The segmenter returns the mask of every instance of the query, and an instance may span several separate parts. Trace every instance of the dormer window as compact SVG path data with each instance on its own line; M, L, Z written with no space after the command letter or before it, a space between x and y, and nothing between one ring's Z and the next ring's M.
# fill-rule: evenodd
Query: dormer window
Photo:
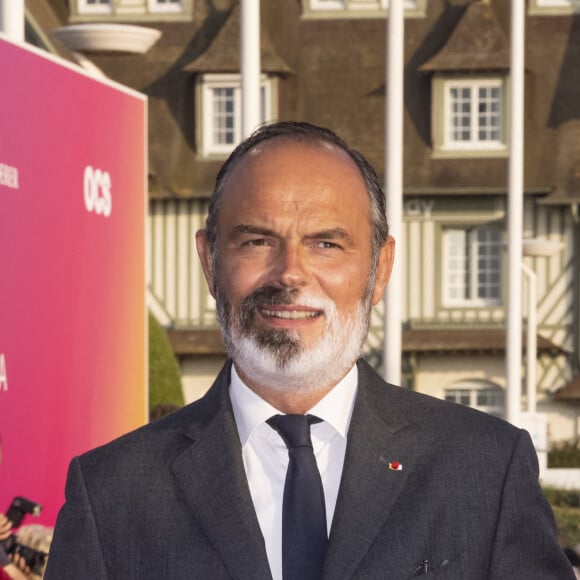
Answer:
M508 155L507 130L507 106L510 53L508 42L491 5L486 2L471 2L446 42L420 69L432 74L432 144L434 157L503 157Z
M501 77L455 77L446 78L441 76L434 79L433 108L434 119L433 134L434 154L441 156L494 156L507 154L506 127L506 86L505 79Z
M210 157L214 156L225 157L241 142L241 89L240 76L236 74L204 74L199 85L200 123L201 130L199 134L200 149L203 157ZM262 74L261 87L261 102L260 117L262 123L270 122L273 118L274 102L274 79Z

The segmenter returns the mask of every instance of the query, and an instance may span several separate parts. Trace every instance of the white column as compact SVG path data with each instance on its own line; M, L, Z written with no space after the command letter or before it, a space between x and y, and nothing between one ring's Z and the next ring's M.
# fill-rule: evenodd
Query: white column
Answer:
M511 0L511 51L510 66L511 94L509 110L510 126L509 137L510 143L508 205L508 295L506 313L506 420L518 426L521 412L522 360L522 245L523 223L523 167L524 129L524 64L525 0Z
M242 138L248 137L261 122L260 115L261 108L260 97L260 77L261 73L260 50L260 0L241 0L240 5L241 14L240 31L240 56L242 111Z
M527 311L526 352L526 384L527 406L527 412L532 413L536 413L537 348L537 276L533 269L522 262L522 271L527 279L527 284L528 288L527 297L528 306Z
M0 0L0 30L10 39L14 41L21 42L25 42L25 15L24 0Z
M404 289L402 275L403 242L402 238L403 200L403 165L404 65L404 23L403 0L390 0L387 22L386 114L385 163L385 184L387 203L387 214L390 226L390 232L396 241L396 254L390 281L385 294L384 317L383 371L386 381L401 385L402 335L402 301Z

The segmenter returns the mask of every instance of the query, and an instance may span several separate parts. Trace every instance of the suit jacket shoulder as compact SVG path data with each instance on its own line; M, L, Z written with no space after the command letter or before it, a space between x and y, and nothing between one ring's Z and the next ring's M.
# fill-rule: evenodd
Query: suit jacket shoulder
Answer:
M463 578L471 580L510 579L572 579L571 570L559 547L552 513L538 485L537 460L529 436L501 419L385 383L365 362L359 361L359 388L349 431L344 469L332 527L324 579L382 579L387 569L389 578L411 578L425 560L428 568L442 578Z
M167 416L147 424L104 445L96 448L84 454L80 459L82 464L88 466L93 462L99 465L101 470L108 458L123 457L123 460L132 459L138 461L140 457L138 449L142 447L146 449L148 461L157 453L161 454L158 459L164 462L170 462L195 440L203 435L208 426L220 415L231 411L227 389L229 382L230 365L226 365L219 374L209 391L199 400L189 404Z
M448 444L457 439L457 433L473 433L472 437L483 437L484 442L490 436L495 440L502 439L505 445L512 443L520 436L520 430L504 420L463 405L453 403L387 383L363 360L358 363L359 373L359 384L358 411L364 421L364 414L373 414L381 417L388 429L394 432L412 426L429 430L431 437L443 440ZM460 438L464 446L467 442L464 438Z
M75 580L82 577L97 580L139 580L212 578L217 580L253 578L271 580L264 544L251 499L242 461L241 448L228 394L230 366L226 365L214 385L203 399L73 460L67 480L66 502L59 514L45 578L49 580Z

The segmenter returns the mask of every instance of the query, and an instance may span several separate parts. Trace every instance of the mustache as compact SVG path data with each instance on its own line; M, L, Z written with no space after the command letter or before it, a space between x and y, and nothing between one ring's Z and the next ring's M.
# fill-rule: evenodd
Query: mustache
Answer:
M299 290L295 288L283 288L272 286L263 286L256 289L243 299L241 305L242 316L245 313L252 313L256 310L269 306L278 305L282 304L287 305L292 304L299 293Z
M241 327L246 329L248 332L252 332L252 324L255 316L258 311L267 307L277 305L291 305L299 293L299 290L295 288L288 288L266 285L256 289L243 299L240 305L240 319Z

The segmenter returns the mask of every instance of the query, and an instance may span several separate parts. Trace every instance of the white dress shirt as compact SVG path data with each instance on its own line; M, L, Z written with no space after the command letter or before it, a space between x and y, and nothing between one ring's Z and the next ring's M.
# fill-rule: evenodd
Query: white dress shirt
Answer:
M230 392L233 409L242 448L243 461L253 503L264 540L273 580L282 580L282 508L284 484L288 463L288 450L282 438L265 421L280 412L246 386L232 365ZM328 533L331 526L336 504L345 455L348 431L357 390L358 373L356 364L343 379L307 413L317 416L324 421L311 426L311 436L316 460L321 476L325 498Z

